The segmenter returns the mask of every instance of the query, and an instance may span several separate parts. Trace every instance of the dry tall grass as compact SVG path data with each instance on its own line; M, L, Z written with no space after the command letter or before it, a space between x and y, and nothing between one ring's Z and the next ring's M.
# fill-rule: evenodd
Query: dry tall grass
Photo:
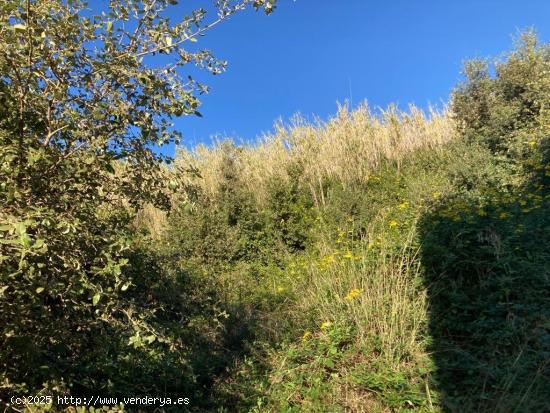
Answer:
M399 364L405 354L419 354L423 351L418 339L420 331L424 329L427 317L427 295L425 289L420 287L418 283L421 278L420 260L414 245L415 229L413 225L398 251L384 241L384 237L379 237L378 248L371 250L372 244L369 239L377 233L371 231L368 238L359 241L359 247L355 253L344 254L327 246L319 264L314 262L309 265L305 277L295 277L290 279L295 291L300 291L300 298L297 311L304 314L315 313L319 320L342 321L352 322L357 328L358 340L367 341L374 336L379 338L383 356L390 365L394 363Z
M240 171L240 177L261 204L265 198L267 182L274 177L288 179L289 165L296 165L303 169L303 175L318 206L324 203L323 184L327 178L337 179L345 185L367 179L383 160L392 160L398 164L405 154L422 147L434 148L452 139L455 129L453 120L446 110L440 111L430 110L428 114L412 105L407 112L400 111L394 106L375 114L364 104L351 112L346 105L340 106L337 115L325 122L318 119L313 123L309 123L299 116L295 117L290 125L276 124L274 132L261 138L257 144L236 146L228 142L219 142L212 147L200 145L192 150L178 149L176 165L192 165L199 170L203 179L193 181L210 194L214 194L222 178L223 166L229 156Z

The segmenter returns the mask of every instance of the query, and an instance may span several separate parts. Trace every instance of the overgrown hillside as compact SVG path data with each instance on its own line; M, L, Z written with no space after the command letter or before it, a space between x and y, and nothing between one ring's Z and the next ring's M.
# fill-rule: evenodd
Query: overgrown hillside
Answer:
M414 107L373 112L365 105L353 109L343 106L333 118L311 124L297 117L290 125L281 124L255 145L238 145L228 140L213 146L179 151L173 163L157 168L139 168L154 163L149 157L117 158L94 148L61 164L65 146L17 145L17 116L0 119L2 209L0 213L0 324L0 399L38 393L43 395L189 397L189 406L163 406L164 411L221 412L550 412L550 46L538 44L533 33L526 33L513 51L494 66L478 60L465 66L465 82L455 88L448 108L426 114ZM6 82L0 81L0 101L7 113L17 113ZM36 411L87 410L86 407L19 405L18 410ZM142 407L109 405L104 411L149 411ZM53 171L51 181L41 182L44 171ZM44 126L37 121L32 127L41 132ZM23 131L30 143L32 130Z
M548 46L538 46L533 35L526 33L518 47L493 69L483 62L470 62L465 69L466 81L455 90L449 110L426 117L414 107L403 113L393 109L373 115L365 106L350 112L344 106L332 120L311 125L299 118L290 126L279 125L274 133L254 146L238 146L228 141L212 147L179 152L175 165L190 167L198 173L185 183L194 189L193 198L174 198L174 208L169 216L149 217L159 235L158 247L177 257L178 269L211 281L209 298L219 305L224 318L216 340L219 365L206 372L205 390L211 404L203 408L222 411L297 411L318 412L435 411L532 412L549 410L549 249L550 245L548 139L548 69L550 58Z

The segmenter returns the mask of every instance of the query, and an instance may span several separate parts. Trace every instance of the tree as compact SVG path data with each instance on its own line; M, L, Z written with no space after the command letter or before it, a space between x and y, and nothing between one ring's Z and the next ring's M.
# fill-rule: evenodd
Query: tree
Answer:
M135 345L139 317L132 318L122 297L132 282L124 270L129 263L128 227L133 209L146 202L167 206L166 188L168 184L161 166L166 159L153 150L155 146L180 141L170 120L181 115L198 115L199 95L207 91L206 87L181 72L187 65L192 64L216 74L224 71L226 63L194 45L199 37L234 14L248 7L254 7L268 14L275 8L275 0L216 0L213 11L198 9L176 21L166 17L177 0L111 0L106 10L92 10L82 0L8 0L0 4L0 275L0 369L3 388L38 388L45 382L61 377L70 382L70 362L90 352L94 336L115 325L133 326Z
M516 48L506 56L506 59L493 65L483 60L475 60L467 63L464 71L466 79L453 93L451 104L454 115L462 134L471 141L478 141L484 144L495 153L505 154L510 157L518 156L524 157L531 152L535 143L539 143L547 136L550 111L550 75L550 47L539 42L535 32L531 30L522 33L517 40Z

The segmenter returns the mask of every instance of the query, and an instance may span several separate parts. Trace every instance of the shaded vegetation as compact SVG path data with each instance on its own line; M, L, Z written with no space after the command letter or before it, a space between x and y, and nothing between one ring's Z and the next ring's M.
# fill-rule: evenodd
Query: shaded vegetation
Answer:
M139 52L164 50L181 65L190 62L176 39L189 38L192 24L205 24L200 12L180 28L165 28L161 15L168 2L142 2L114 3L109 15L88 20L76 18L81 3L49 1L2 5L1 35L21 48L0 52L0 194L3 203L0 212L0 398L5 402L15 394L189 397L190 406L164 406L164 411L259 412L498 412L549 411L550 345L549 281L550 123L550 48L526 32L514 51L494 67L476 60L465 67L466 80L454 91L449 110L427 116L414 107L403 113L392 107L374 114L364 105L350 112L345 105L326 123L309 124L297 118L292 126L277 125L274 132L253 146L238 146L227 140L211 148L181 149L169 166L149 148L158 141L173 139L170 117L196 111L198 88L185 89L176 75L146 67L131 45L116 44L117 19L153 13L157 23L144 23ZM56 44L48 27L63 29L87 54ZM49 58L55 50L64 66L80 68L63 81ZM220 69L209 54L198 53L193 57L216 73ZM270 13L274 1L244 2L263 9ZM17 406L31 411L64 410L56 404L49 407ZM105 406L105 410L143 411L137 406ZM221 1L221 15L241 9ZM118 91L107 101L101 97L106 89ZM101 69L101 81L89 75ZM94 42L101 42L106 49L93 49Z

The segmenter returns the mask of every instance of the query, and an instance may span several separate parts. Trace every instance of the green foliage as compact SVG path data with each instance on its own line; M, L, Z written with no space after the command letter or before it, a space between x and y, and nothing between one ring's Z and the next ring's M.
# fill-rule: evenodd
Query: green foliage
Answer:
M422 218L422 260L425 266L431 304L430 329L433 339L434 360L438 368L435 379L441 392L441 403L447 411L479 411L496 412L549 410L548 399L543 396L550 383L547 359L548 332L545 326L550 315L546 303L548 299L549 211L547 106L550 102L547 88L549 56L547 45L539 46L533 34L528 32L506 61L497 64L494 77L479 61L467 66L467 81L455 93L453 103L456 118L466 139L476 151L462 167L449 171L453 190Z
M549 255L547 235L550 228L548 217L548 199L541 195L541 191L532 187L517 188L511 193L494 188L491 183L477 182L476 190L463 191L441 201L441 205L423 218L423 261L428 269L428 282L432 303L430 326L434 341L434 358L439 368L436 377L444 393L443 404L451 411L460 411L465 408L486 411L509 411L520 406L528 410L546 410L549 402L540 396L550 382L545 360L548 332L543 328L550 315L545 304L548 299L548 261ZM505 175L500 175L504 182L513 181Z
M213 19L201 8L175 22L165 17L175 0L117 0L90 12L83 1L35 0L12 0L0 4L0 270L0 391L3 398L9 392L32 392L44 388L56 394L160 394L192 391L194 377L188 354L196 344L183 340L191 332L178 324L182 316L194 318L194 312L182 305L186 290L184 278L168 274L144 249L137 246L131 224L136 209L147 202L166 209L169 205L169 190L178 185L163 165L164 157L151 149L155 146L180 141L170 121L178 115L198 115L198 95L208 89L191 78L184 82L180 69L190 63L216 74L224 70L225 62L216 60L209 51L186 47L210 28L250 5L271 12L275 1L216 1L217 14ZM151 64L157 54L165 55L161 61Z
M492 67L486 62L477 60L469 63L465 66L466 81L455 90L452 99L452 109L464 136L473 142L482 142L495 152L507 154L512 157L520 158L528 154L529 148L538 144L548 133L548 118L550 106L550 77L548 69L550 65L550 49L548 45L540 45L534 32L525 32L520 37L516 49L507 55L505 60L497 63Z
M398 160L389 157L379 160L369 175L353 179L323 178L312 187L301 163L287 165L289 170L269 178L264 203L260 206L246 184L240 149L226 145L218 187L211 193L201 193L194 209L183 208L171 217L171 231L183 267L207 274L223 293L220 302L238 331L226 327L227 337L239 350L223 360L225 371L210 394L213 406L235 404L235 411L271 412L276 411L369 411L477 411L496 412L548 410L548 312L545 304L548 300L548 136L546 104L547 46L538 46L529 33L508 60L498 64L495 73L479 62L468 65L468 79L453 95L453 115L462 136L436 148L419 148Z
M269 224L270 228L281 242L292 252L303 251L307 246L310 235L310 230L315 218L316 213L313 209L313 201L300 182L302 170L298 165L290 165L288 168L289 182L285 182L280 178L275 177L268 184L268 200L267 209L269 216L270 223Z
M227 142L223 147L223 157L220 167L220 180L212 195L199 190L193 204L184 202L175 206L169 219L170 225L168 232L171 241L187 261L187 265L197 265L219 270L223 270L243 264L247 265L251 271L255 271L272 264L279 265L285 260L285 254L299 251L305 248L311 235L311 226L314 220L311 197L304 191L299 182L299 174L296 172L290 183L284 182L278 178L273 178L269 185L268 198L265 207L256 203L252 194L243 180L240 168L239 149Z
M402 139L415 120L425 127L423 116L392 116L372 129L373 117L345 117L327 126L327 132L380 133L386 140L371 155L361 158L370 141L357 140L319 158L329 170L332 160L355 156L354 165L370 162L359 175L342 164L325 174L298 156L288 157L285 141L274 142L270 160L285 167L261 178L261 197L247 178L262 171L256 155L227 141L219 147L208 185L201 185L201 172L177 165L168 168L152 146L179 140L170 122L174 116L198 115L199 97L207 88L190 78L184 83L180 69L190 62L215 74L226 68L207 51L187 46L211 27L248 6L270 13L276 5L272 0L218 1L214 20L201 8L175 22L166 19L172 0L116 0L95 17L80 1L4 1L0 10L0 134L0 396L41 391L49 394L185 396L193 401L192 411L310 412L477 411L484 412L547 411L549 333L550 139L550 49L528 32L507 59L492 66L478 60L466 66L466 80L452 95L452 112L461 136L456 140L433 138L440 146ZM155 233L135 220L135 212L146 204L166 209L165 221ZM305 145L314 145L308 128L302 128ZM398 156L391 153L393 138L400 143ZM162 54L158 65L145 64ZM347 128L354 118L359 127Z
M306 265L285 269L303 282L294 281L296 305L294 338L266 353L257 354L258 360L240 366L250 374L245 381L259 393L254 411L381 411L385 409L427 411L546 411L549 405L544 390L549 387L548 356L548 265L548 136L546 103L547 46L538 46L529 33L508 60L499 64L494 77L488 69L474 62L468 67L469 78L453 95L454 117L464 137L437 150L421 148L399 162L383 161L368 180L355 182L323 181L324 199L319 208L313 243L306 247ZM379 334L364 336L350 334L343 342L330 339L329 330L311 326L326 319L342 319L364 332L356 317L373 310L363 307L365 300L370 300L389 283L381 276L378 287L369 285L362 277L381 272L385 278L394 275L383 270L391 256L399 256L403 266L416 258L404 247L408 229L418 229L412 244L419 247L422 278L406 278L406 284L426 289L429 306L414 338L396 349L383 344L393 332L382 327L400 324L395 316L401 312L392 300L371 301L383 309L372 329ZM419 313L404 300L408 312L407 323ZM374 254L380 254L387 260L370 260ZM345 262L359 256L360 265ZM352 296L354 284L363 286ZM392 315L385 325L384 314ZM371 296L361 298L364 289ZM349 404L361 399L361 406ZM293 184L286 183L288 195Z
M426 378L430 368L425 365L402 365L398 371L379 355L379 343L374 338L361 345L357 344L357 334L354 327L339 323L335 324L323 323L320 328L305 332L301 339L291 344L285 344L265 357L272 358L272 364L277 367L270 373L268 381L263 382L261 387L267 396L258 398L257 404L251 411L255 412L274 411L294 412L307 411L332 412L349 411L384 411L386 406L395 411L406 411L412 409L419 411L429 411L428 407L431 402L426 393Z

